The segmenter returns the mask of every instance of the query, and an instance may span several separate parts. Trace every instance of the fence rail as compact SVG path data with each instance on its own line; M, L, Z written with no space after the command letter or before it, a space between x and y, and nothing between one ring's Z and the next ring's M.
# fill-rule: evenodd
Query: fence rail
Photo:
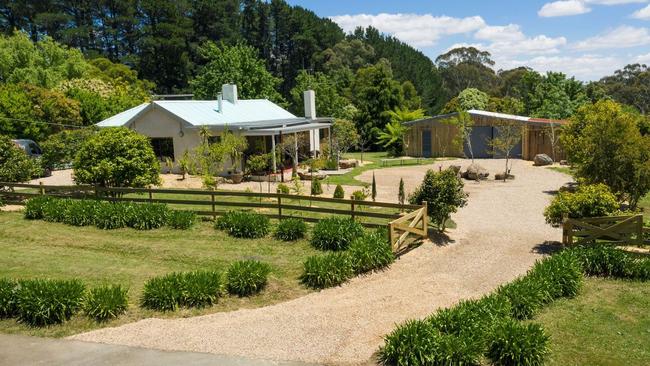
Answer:
M411 216L414 212L418 212L425 206L417 205L339 199L301 195L301 196L277 193L264 193L233 191L194 190L186 189L132 188L110 188L86 185L58 186L40 184L6 183L0 182L0 186L10 190L0 191L0 195L16 199L16 203L22 203L23 199L43 195L55 197L78 199L90 198L108 201L118 201L148 203L160 203L190 206L191 210L200 215L217 217L226 211L217 209L227 207L260 208L269 210L260 213L275 219L297 218L310 222L316 222L323 218L295 215L302 212L349 216L355 218L382 219L384 223L372 222L361 222L362 225L369 227L385 227L389 221ZM312 205L313 202L323 203L333 207L321 207ZM299 202L311 202L307 207ZM400 212L414 211L403 216ZM383 210L381 212L373 211L379 209ZM249 201L241 200L243 197Z
M600 217L577 219L572 219L565 217L563 220L563 244L567 245L592 243L600 240L618 244L639 244L650 243L650 241L644 239L644 235L650 235L650 229L643 227L643 215L633 215L631 216L622 216Z

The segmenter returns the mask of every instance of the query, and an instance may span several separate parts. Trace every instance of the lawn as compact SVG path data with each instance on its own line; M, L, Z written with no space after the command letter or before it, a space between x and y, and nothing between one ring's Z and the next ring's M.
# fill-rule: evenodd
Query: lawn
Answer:
M594 278L586 278L583 290L577 298L560 300L548 306L535 320L541 323L551 337L551 354L548 365L650 365L650 283Z
M127 313L116 320L100 325L78 314L65 324L44 328L30 328L13 320L0 320L0 332L60 337L104 326L114 326L148 317L184 317L230 310L263 306L284 301L304 295L311 291L300 284L299 277L302 271L302 264L307 257L318 253L306 240L290 243L280 242L269 237L257 240L235 239L213 228L211 222L202 222L190 231L175 230L164 228L151 231L139 231L132 229L105 231L92 227L72 227L64 224L24 220L21 213L0 212L0 277L31 278L81 279L90 287L109 282L129 286L130 307ZM256 259L269 263L272 267L268 287L259 295L249 298L225 297L215 306L205 309L185 309L170 313L155 312L141 309L138 305L143 285L148 278L176 271L184 271L200 269L226 269L229 263L242 259Z
M548 169L552 170L571 176L573 176L573 170L571 167L565 166L551 166L546 169Z

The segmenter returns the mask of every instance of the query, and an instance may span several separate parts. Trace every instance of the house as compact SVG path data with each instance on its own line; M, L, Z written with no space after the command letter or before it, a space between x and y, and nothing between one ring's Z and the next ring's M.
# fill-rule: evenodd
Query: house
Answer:
M283 137L292 134L302 141L308 139L308 151L303 151L303 155L316 154L320 151L321 136L329 136L332 118L316 118L315 91L309 90L304 92L305 117L298 117L272 102L265 99L243 100L238 98L237 86L232 84L224 84L217 100L156 100L142 104L99 122L97 126L102 128L111 127L128 127L150 138L155 153L160 159L171 158L176 162L184 153L198 146L202 140L198 132L206 126L211 130L211 141L217 141L225 129L246 136L249 147L247 154L264 153L275 150L275 146L283 141ZM280 163L276 161L273 153L273 170L276 171Z
M469 110L468 113L473 122L470 138L474 158L488 158L495 157L490 146L490 141L498 135L498 126L504 122L521 124L522 130L522 141L514 148L512 153L513 157L531 160L538 154L546 154L553 157L551 139L551 135L559 136L559 129L568 121L535 118L478 110ZM459 157L471 156L466 143L462 150L454 140L458 133L458 128L445 122L451 118L458 115L458 113L451 113L404 123L410 127L407 139L409 143L407 150L407 155L421 157L455 156ZM556 160L563 159L563 153L556 148Z

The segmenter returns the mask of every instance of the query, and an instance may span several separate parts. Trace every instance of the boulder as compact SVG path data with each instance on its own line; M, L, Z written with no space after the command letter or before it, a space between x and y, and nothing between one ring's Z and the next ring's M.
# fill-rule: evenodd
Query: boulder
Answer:
M475 180L482 180L487 179L488 175L489 177L489 172L484 168L480 165L475 163L472 163L463 174L464 179Z
M554 163L553 162L552 158L545 154L537 154L534 158L534 165L537 166L544 166L551 165Z
M354 168L358 166L358 164L357 160L342 160L339 162L339 166L341 169L345 169Z
M560 165L566 166L569 165L567 160L561 160L560 163Z
M456 173L460 173L461 167L460 165L452 165L447 168L447 169L455 171Z
M495 180L504 180L504 178L508 180L514 180L515 178L515 176L511 174L503 173L504 172L495 174Z

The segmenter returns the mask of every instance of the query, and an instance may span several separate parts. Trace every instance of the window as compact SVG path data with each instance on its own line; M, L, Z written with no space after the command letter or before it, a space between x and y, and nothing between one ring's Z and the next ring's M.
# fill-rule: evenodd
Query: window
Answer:
M173 138L151 138L151 144L155 154L160 160L164 160L165 157L170 157L173 161L175 158L174 153Z

